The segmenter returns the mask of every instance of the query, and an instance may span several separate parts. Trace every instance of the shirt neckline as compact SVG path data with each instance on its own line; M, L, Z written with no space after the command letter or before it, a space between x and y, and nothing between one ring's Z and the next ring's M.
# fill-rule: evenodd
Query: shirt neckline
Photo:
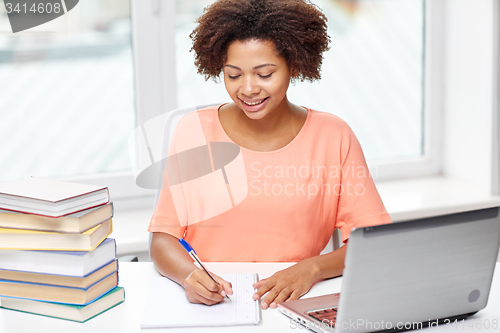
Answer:
M241 149L247 152L255 154L264 154L262 155L278 153L286 149L295 143L299 138L305 130L308 125L310 121L312 110L306 107L301 106L307 110L306 120L297 134L289 143L282 147L276 150L268 151L257 151L242 147L238 145ZM228 140L233 143L236 144L229 136L224 129L220 121L219 112L220 108L229 103L223 103L216 107L215 112L216 110L217 125L219 129Z

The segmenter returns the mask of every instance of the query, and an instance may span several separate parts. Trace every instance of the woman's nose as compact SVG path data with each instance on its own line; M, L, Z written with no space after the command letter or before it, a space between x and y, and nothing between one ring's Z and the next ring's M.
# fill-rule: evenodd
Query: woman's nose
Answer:
M252 77L247 77L244 82L242 87L241 88L241 92L245 95L250 97L252 95L257 94L260 92L260 88L259 86Z

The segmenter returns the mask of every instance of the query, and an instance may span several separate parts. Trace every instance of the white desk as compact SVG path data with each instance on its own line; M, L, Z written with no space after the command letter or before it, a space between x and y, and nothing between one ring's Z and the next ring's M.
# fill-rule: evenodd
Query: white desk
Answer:
M150 261L143 263L120 263L120 285L125 288L126 296L126 302L98 316L83 324L24 313L0 309L0 333L23 333L28 332L45 333L74 333L83 332L87 333L102 332L112 333L141 332L168 332L172 333L183 332L283 332L311 332L305 329L291 328L290 319L281 314L277 309L269 309L262 312L262 326L251 326L204 328L160 329L154 329L140 330L140 324L145 304L151 276L159 276ZM430 330L438 332L500 332L500 327L496 329L484 327L488 319L491 324L495 318L500 326L500 265L498 263L487 307L464 322L465 328L452 326L443 325ZM276 271L287 267L292 264L278 263L207 263L210 269L218 273L251 272L257 272L261 278L267 277ZM328 293L339 292L341 288L341 277L321 282L315 285L305 297L316 296Z

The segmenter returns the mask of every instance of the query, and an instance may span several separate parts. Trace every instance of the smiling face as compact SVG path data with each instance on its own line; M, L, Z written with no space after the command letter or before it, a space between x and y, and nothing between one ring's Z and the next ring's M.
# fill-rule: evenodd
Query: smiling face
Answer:
M270 41L253 40L242 41L234 41L229 45L227 53L227 60L224 66L224 80L226 89L235 104L245 113L248 118L256 120L261 119L274 112L286 111L288 107L288 101L286 97L286 93L292 76L291 71L285 59L277 54L274 43Z

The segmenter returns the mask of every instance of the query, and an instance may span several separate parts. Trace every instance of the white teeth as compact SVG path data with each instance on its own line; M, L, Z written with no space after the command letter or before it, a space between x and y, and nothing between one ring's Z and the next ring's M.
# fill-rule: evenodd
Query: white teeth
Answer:
M257 105L262 103L265 99L262 100L257 102L252 103L246 102L242 100L244 104L245 103L247 105L252 106Z

